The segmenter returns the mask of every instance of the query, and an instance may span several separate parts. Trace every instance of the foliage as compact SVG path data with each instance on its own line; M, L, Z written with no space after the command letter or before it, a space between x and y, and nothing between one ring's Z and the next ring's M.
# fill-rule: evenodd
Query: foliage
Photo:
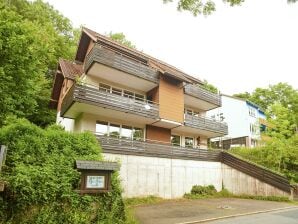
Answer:
M209 91L216 94L219 92L218 88L213 85L207 82L209 81L205 80L204 79L203 88L204 88Z
M288 84L286 83L279 83L275 85L271 85L267 88L256 88L251 94L247 92L233 95L250 101L258 105L263 109L266 110L269 120L269 122L272 122L276 128L273 130L271 130L271 135L274 130L277 133L282 133L283 136L287 138L294 134L298 126L298 91Z
M0 102L0 127L3 120L9 115L13 114L19 117L25 117L37 124L43 126L47 125L55 120L55 113L48 108L53 70L55 70L57 61L59 57L68 58L72 58L75 51L76 41L73 35L73 29L69 20L63 16L50 5L39 0L35 1L17 0L0 0L0 88L1 97Z
M80 178L80 174L74 168L74 161L77 159L92 160L102 160L98 143L95 137L90 133L85 133L75 134L66 132L58 126L51 126L46 129L42 129L25 120L13 119L0 129L0 142L8 146L7 158L0 177L1 180L7 183L3 197L0 197L0 219L4 224L5 222L16 223L91 223L124 223L125 219L124 208L124 204L121 197L121 192L119 179L116 173L112 177L112 183L113 191L96 196L81 196L74 191L78 186Z
M136 47L131 41L127 40L125 35L122 32L118 33L114 33L110 32L108 35L111 39L130 48L135 49L136 49Z
M179 0L178 3L177 10L180 11L188 11L194 15L195 16L200 15L198 14L208 15L212 14L215 10L216 12L216 6L213 0ZM235 6L240 5L246 0L223 0L223 2L227 3L231 6ZM297 2L297 0L287 0L288 3L293 3ZM165 3L173 2L173 0L163 0L164 4Z
M214 186L213 185L203 186L198 185L194 185L191 190L191 194L200 195L213 195L217 192Z
M162 201L165 200L159 197L154 196L150 195L152 196L144 197L138 197L128 198L124 199L125 204L128 206L135 206L147 204L154 204Z
M288 139L279 139L274 137L264 146L253 148L235 148L231 150L232 153L240 156L251 161L266 167L273 170L277 171L285 175L289 179L293 182L298 182L298 136L297 134Z

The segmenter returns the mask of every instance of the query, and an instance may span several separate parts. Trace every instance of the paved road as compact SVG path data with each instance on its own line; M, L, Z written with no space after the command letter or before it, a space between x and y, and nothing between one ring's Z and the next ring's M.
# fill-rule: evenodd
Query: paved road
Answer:
M264 201L250 200L246 199L224 198L220 198L218 199L188 200L172 200L152 205L147 205L139 206L134 209L136 218L140 221L141 224L174 224L188 222L194 222L200 220L202 220L219 217L228 216L239 214L255 212L274 209L284 208L294 206L288 203ZM251 221L246 223L258 224ZM226 222L229 223L233 223L238 224L238 222Z
M298 224L298 208L295 209L285 210L273 212L265 213L258 214L245 216L232 218L225 219L206 223L211 224L253 224Z

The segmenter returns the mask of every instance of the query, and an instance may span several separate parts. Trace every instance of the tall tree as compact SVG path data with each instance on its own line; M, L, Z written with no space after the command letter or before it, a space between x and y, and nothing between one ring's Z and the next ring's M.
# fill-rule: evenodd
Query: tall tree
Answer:
M194 16L196 16L200 14L207 15L209 15L216 10L216 6L214 1L212 0L180 0L178 1L178 5L177 7L178 11L187 11L191 12ZM241 5L245 0L224 0L222 1L232 6ZM288 3L294 3L298 1L298 0L287 0ZM173 0L163 0L164 4L165 3L173 2Z
M39 0L33 2L24 0L0 0L0 91L1 95L0 102L0 126L6 116L12 114L21 117L25 117L37 124L43 126L55 121L55 112L48 109L52 77L54 71L59 57L72 58L74 54L76 44L73 35L73 29L69 20L63 16L50 5Z
M256 88L251 94L247 92L233 95L247 100L248 100L258 105L265 110L266 110L269 117L273 123L277 123L277 126L281 125L284 118L290 123L286 126L291 130L292 134L297 129L298 125L298 91L288 84L286 83L279 83L275 85L271 85L267 88ZM281 127L275 130L282 131ZM289 137L288 134L284 135ZM276 120L276 122L273 121Z

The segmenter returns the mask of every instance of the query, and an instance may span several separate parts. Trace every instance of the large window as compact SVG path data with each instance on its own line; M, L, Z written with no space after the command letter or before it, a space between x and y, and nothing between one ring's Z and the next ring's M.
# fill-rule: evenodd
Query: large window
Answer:
M126 139L143 140L144 138L144 132L142 128L140 128L124 125L119 124L115 124L108 122L101 121L97 121L96 124L96 134L101 135L115 137L119 138L120 137Z
M176 146L180 146L180 138L181 140L180 136L176 135L172 135L171 137L171 141L172 145Z
M143 129L139 128L134 128L133 131L133 139L136 140L143 140L143 138L144 134Z
M142 101L146 100L145 99L145 95L139 94L134 92L119 88L115 87L113 87L109 85L103 83L99 83L99 90L102 91L110 93L117 95L126 97L137 100Z
M96 133L100 135L104 135L107 136L108 134L108 122L106 122L98 121L96 124Z
M194 144L194 138L192 137L185 137L185 147L192 148L193 148Z
M109 129L109 135L112 137L119 137L120 135L120 125L114 124L110 124Z
M185 114L193 116L197 116L198 117L200 113L198 113L200 112L192 109L186 108L184 112Z
M122 125L121 133L121 137L123 138L130 139L132 138L132 131L133 133L132 127L128 126Z

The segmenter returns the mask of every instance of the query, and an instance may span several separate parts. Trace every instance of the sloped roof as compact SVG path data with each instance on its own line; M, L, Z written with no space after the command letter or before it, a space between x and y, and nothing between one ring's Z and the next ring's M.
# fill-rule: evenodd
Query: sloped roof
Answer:
M81 76L79 75L83 74L83 66L81 64L77 64L74 62L63 59L59 59L59 63L61 70L62 73L65 78L74 79L77 77L75 76Z
M75 168L79 169L80 170L101 170L116 171L120 169L120 165L116 162L98 161L90 161L80 160L76 160L75 164Z
M177 68L162 61L148 55L142 52L135 49L133 49L118 43L118 42L114 41L109 38L94 31L85 27L83 27L83 32L85 32L93 41L107 44L123 51L136 56L144 60L148 61L148 65L153 67L157 69L163 74L167 74L172 76L182 81L188 82L203 83L201 80L185 73Z

